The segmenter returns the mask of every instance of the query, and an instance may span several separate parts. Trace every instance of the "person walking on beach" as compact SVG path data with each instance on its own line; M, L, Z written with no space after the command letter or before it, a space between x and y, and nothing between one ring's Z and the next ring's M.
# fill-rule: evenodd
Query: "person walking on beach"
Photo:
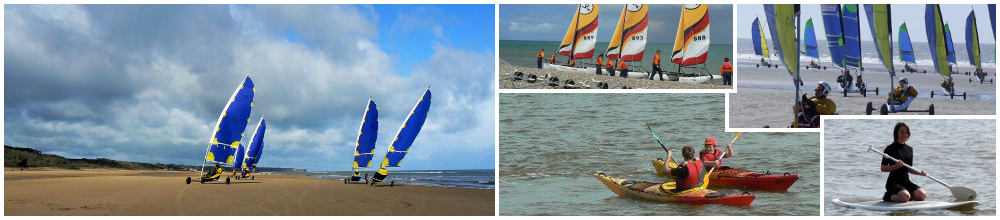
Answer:
M904 167L903 163L912 166L913 156L913 151L912 147L905 144L910 135L910 128L904 123L900 122L895 125L893 132L894 141L884 149L884 153L899 160L901 162L894 162L891 160L883 157L880 168L881 172L888 172L889 174L885 185L886 191L883 197L884 201L896 202L919 201L924 201L927 197L926 192L920 187L909 180L909 173L924 176L928 175L926 171L914 171Z
M893 89L892 93L888 94L889 102L893 105L897 105L893 111L897 111L906 110L911 102L917 97L918 93L915 88L909 85L907 77L902 77L899 82L899 86Z
M705 167L703 164L698 158L694 157L694 149L689 145L682 148L682 154L684 161L678 164L677 168L670 169L668 174L675 178L676 186L673 192L680 192L689 189L703 187L705 174ZM663 164L669 164L672 160L673 150L668 150L667 155L667 162Z
M538 68L541 69L542 69L542 65L544 57L544 50L543 48L538 52L537 56L537 60Z
M661 51L662 50L657 50L655 55L654 56L652 71L650 74L649 79L653 81L654 75L655 74L659 74L660 80L660 81L664 81L663 80L662 74L663 76L662 70L660 67L661 55L660 57Z
M733 85L732 82L733 74L732 76L733 70L733 69L728 57L724 59L724 62L721 67L720 70L722 73L724 85Z
M610 76L615 76L614 61L610 56L608 56L607 65L606 63L606 68Z
M595 64L596 72L597 75L602 75L602 71L603 61L602 56L603 58L604 54L600 54L597 58L597 60Z
M799 119L799 124L809 124L811 127L818 128L820 120L819 119L820 115L833 115L836 111L836 105L832 100L827 98L828 95L831 90L830 84L825 81L819 81L815 90L815 94L813 98L808 98L806 93L801 96L801 102L804 110L800 111L799 107L795 106L793 109Z
M628 70L625 62L623 59L619 58L619 65L618 69L621 77L627 78L628 76Z
M705 167L714 167L718 169L729 169L729 167L723 167L721 159L726 158L731 158L735 155L732 149L732 145L727 146L726 154L724 157L720 157L723 152L717 146L717 138L713 137L710 137L705 140L704 145L704 149L699 152L699 156Z

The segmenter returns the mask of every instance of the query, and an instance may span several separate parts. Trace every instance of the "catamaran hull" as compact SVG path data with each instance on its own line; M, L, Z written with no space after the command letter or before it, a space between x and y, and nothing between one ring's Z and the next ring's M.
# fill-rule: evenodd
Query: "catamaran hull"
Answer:
M596 69L591 67L581 68L571 67L558 65L550 64L544 64L542 69L551 69L560 71L577 73L590 74L596 74Z
M679 81L682 82L696 84L701 84L710 82L713 79L719 79L723 78L719 75L712 75L710 76L705 76L685 77L679 77Z

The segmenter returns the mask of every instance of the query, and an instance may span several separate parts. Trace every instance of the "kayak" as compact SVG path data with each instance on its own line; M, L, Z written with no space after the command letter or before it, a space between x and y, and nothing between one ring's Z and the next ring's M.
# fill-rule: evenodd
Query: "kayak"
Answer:
M799 179L799 175L792 173L774 174L767 172L756 171L736 168L722 170L717 169L709 175L709 187L718 188L740 188L756 190L771 191L786 191ZM665 170L660 168L664 162L661 158L651 160L652 165L656 170L657 176L664 176L668 175ZM677 167L672 162L670 167Z
M854 202L846 202L839 199L833 199L834 203L839 205L872 210L886 211L907 210L920 210L943 209L968 209L979 205L979 201L957 201L953 202L935 201L912 201L903 203L895 202L890 202L879 200L866 201L853 203Z
M632 181L611 177L599 171L593 175L599 180L610 190L621 197L633 198L665 203L682 203L699 205L704 204L720 204L738 206L749 206L756 197L755 194L745 192L741 194L724 194L717 191L705 189L698 189L676 194L671 193L667 190L673 189L673 182L667 183L659 183Z

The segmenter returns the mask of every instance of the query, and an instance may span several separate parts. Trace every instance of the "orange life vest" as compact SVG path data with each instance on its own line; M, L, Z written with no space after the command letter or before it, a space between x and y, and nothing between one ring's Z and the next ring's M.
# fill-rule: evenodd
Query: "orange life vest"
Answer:
M701 151L700 153L700 157L703 162L719 160L722 152L721 151L720 149L716 148L715 151L711 152ZM721 161L715 165L715 167L719 167L723 166Z
M732 67L730 62L724 62L721 67L720 70L722 72L727 72L732 73Z
M603 63L603 59L600 57L599 56L596 62L597 65L602 65Z
M659 54L655 54L654 57L654 65L660 65L660 62L661 58Z
M619 64L619 68L618 68L619 70L626 69L627 67L624 61L620 61Z
M689 162L685 162L688 173L687 177L683 179L677 179L676 183L679 188L695 188L699 187L703 184L704 176L704 165L699 161L691 163Z
M613 60L609 59L607 62L607 64L605 66L608 68L613 68Z

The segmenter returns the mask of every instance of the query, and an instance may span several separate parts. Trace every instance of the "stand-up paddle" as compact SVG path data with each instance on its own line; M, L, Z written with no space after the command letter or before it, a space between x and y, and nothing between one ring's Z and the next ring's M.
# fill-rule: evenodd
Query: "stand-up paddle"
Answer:
M925 176L949 188L954 197L958 200L963 200L961 201L970 200L974 200L976 197L976 192L971 189L966 187L956 186L952 186L937 179L931 176L927 175ZM869 151L881 154L885 158L891 160L898 163L902 163L902 162L886 154L875 149L870 145L868 151ZM903 166L913 171L922 173L922 171L903 163Z

